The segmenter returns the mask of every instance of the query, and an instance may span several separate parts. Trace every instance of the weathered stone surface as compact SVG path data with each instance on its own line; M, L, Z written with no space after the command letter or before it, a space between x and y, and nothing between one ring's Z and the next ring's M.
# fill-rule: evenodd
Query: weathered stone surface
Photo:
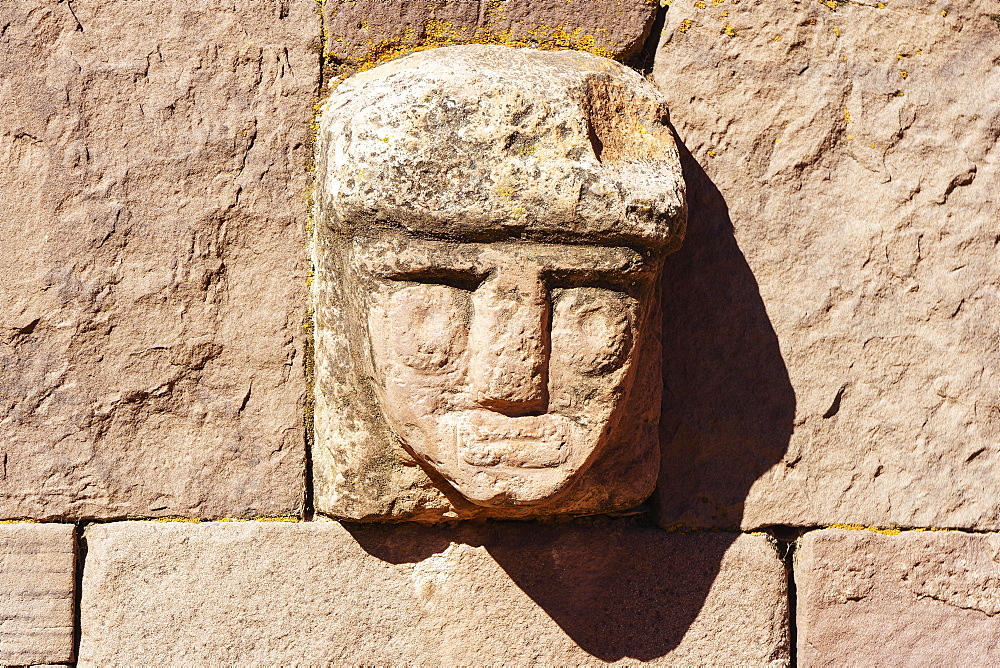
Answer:
M785 571L766 537L723 533L680 535L608 522L591 526L504 524L443 528L412 524L346 526L328 521L304 523L119 523L89 526L85 534L89 551L83 581L81 659L83 666L141 662L145 664L296 663L447 665L584 665L610 661L727 665L760 664L787 658Z
M869 531L832 529L807 533L796 552L798 658L802 665L930 666L935 665L996 665L1000 660L1000 534L968 534L956 532L906 532L889 536Z
M302 502L303 319L307 305L302 227L305 219L309 123L318 71L313 41L319 26L312 0L228 2L215 1L57 2L15 0L0 7L0 104L5 115L0 134L0 273L0 440L4 452L0 480L0 517L66 518L178 514L205 516L294 514Z
M327 57L343 72L350 72L359 65L380 62L414 49L472 43L489 43L540 48L575 48L614 58L624 58L640 48L652 27L658 4L649 0L541 0L463 0L444 2L433 0L329 0L323 7Z
M416 53L350 78L338 86L323 109L318 140L314 298L316 314L316 429L314 465L317 509L341 518L437 520L471 516L516 517L628 510L651 494L658 470L656 425L660 386L657 279L663 256L679 246L685 223L684 187L677 150L657 91L636 73L611 60L576 52L543 52L492 45L467 45Z
M67 663L73 660L74 628L75 551L75 527L70 524L42 524L20 523L0 525L0 665L23 665L47 663Z
M685 247L666 262L664 284L664 392L662 473L658 497L663 523L717 526L851 522L876 525L1000 528L1000 329L997 138L1000 133L1000 71L993 62L998 34L996 3L982 0L958 4L917 0L877 2L676 2L671 2L653 76L669 101L671 120L691 156L685 160L691 215Z

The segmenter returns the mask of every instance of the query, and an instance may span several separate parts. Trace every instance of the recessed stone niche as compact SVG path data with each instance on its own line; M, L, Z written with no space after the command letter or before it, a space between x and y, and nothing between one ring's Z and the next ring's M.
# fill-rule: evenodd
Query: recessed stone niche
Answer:
M436 521L472 517L520 518L624 511L644 501L654 489L659 465L657 430L660 400L659 279L663 258L681 244L686 217L684 187L677 151L661 95L638 74L612 61L587 54L473 45L419 52L341 81L324 105L318 142L313 295L316 322L314 483L316 510L336 517L369 521Z

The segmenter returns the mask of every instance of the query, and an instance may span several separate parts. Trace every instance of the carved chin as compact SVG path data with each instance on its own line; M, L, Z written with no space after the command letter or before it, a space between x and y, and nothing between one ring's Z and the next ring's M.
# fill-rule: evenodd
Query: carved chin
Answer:
M471 410L450 413L440 418L437 425L438 469L465 498L477 505L494 507L539 505L552 500L567 490L589 462L599 440L600 429L587 428L563 416L551 414L519 417L510 417L486 410Z

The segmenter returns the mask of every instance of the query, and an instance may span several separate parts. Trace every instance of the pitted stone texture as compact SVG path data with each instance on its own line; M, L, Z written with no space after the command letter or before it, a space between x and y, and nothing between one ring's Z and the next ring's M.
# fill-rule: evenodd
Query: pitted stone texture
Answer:
M885 2L771 2L707 3L679 0L671 2L653 76L669 101L672 122L692 157L686 163L691 215L685 246L665 266L664 375L662 475L658 495L662 522L700 526L825 525L834 523L1000 529L1000 340L1000 245L997 240L1000 71L993 62L998 34L996 2Z
M4 474L0 480L0 517L63 518L174 515L218 516L291 514L302 506L303 319L306 307L304 234L308 125L316 78L316 57L309 42L318 25L312 0L255 1L238 5L219 1L53 2L14 0L0 8L0 91L5 117L0 136L0 272L0 440L4 448Z
M417 53L351 77L337 87L323 108L318 139L314 300L316 311L316 428L314 472L317 510L345 519L438 521L462 516L524 517L621 511L636 506L651 494L658 470L656 424L660 388L657 278L663 256L679 246L685 223L684 185L675 144L657 90L637 74L612 60L575 52L543 52L498 46L468 45Z
M679 535L608 522L588 526L504 524L442 528L411 524L350 526L328 521L308 523L114 523L87 528L88 557L83 583L81 665L137 662L161 664L274 663L410 665L596 665L604 662L727 665L759 664L787 659L785 570L766 537L732 534Z
M75 526L68 524L43 524L20 523L0 525L0 665L23 665L49 663L68 663L73 660L75 567Z
M968 534L956 532L904 532L894 536L864 530L829 529L807 533L795 554L795 579L797 587L798 657L803 666L852 665L880 666L996 665L1000 660L1000 534Z
M471 43L489 43L546 48L576 48L613 58L624 58L638 50L646 39L655 18L658 3L647 0L592 0L588 2L557 0L510 0L496 1L462 0L446 2L431 0L330 0L323 5L327 56L346 73L360 65L384 60L413 49Z
M317 155L317 213L335 233L365 232L372 228L402 230L452 238L488 241L505 237L585 244L603 243L677 249L683 236L684 184L661 93L633 70L611 60L573 51L545 52L492 45L467 45L415 53L353 76L338 85L323 106Z

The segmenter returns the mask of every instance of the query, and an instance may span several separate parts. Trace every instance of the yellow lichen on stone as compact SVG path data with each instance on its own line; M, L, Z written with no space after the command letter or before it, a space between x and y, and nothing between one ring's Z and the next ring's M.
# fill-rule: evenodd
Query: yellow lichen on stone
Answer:
M423 25L422 38L414 39L415 31L409 26L402 35L390 38L377 43L373 41L368 44L368 54L356 71L364 71L409 53L462 44L489 44L545 50L558 50L567 49L583 51L599 56L613 59L616 55L613 50L598 45L596 35L584 32L582 26L572 26L565 21L553 27L537 24L528 27L523 31L529 38L514 37L512 28L498 29L496 25L503 12L503 6L497 3L489 3L487 7L485 19L470 36L468 26L454 27L451 21L428 19Z
M885 535L897 535L903 532L901 529L893 527L883 527L869 526L853 523L851 524L833 524L828 527L831 528L849 530L862 530L869 531Z
M732 527L696 527L678 523L662 527L662 529L667 532L684 535L685 534L716 533L722 532L729 533L734 533L739 532L739 529ZM746 532L750 535L768 535L764 532Z
M730 37L734 37L738 34L734 27L728 23L726 23L723 28L722 33Z
M297 522L302 521L301 518L294 516L258 516L251 518L225 517L215 521L222 522L248 522L252 521L263 522Z
M663 530L671 533L685 534L690 533L692 529L682 524L674 524L662 528Z
M692 27L694 23L692 19L686 19L681 21L678 28L678 32L683 34L688 32Z

